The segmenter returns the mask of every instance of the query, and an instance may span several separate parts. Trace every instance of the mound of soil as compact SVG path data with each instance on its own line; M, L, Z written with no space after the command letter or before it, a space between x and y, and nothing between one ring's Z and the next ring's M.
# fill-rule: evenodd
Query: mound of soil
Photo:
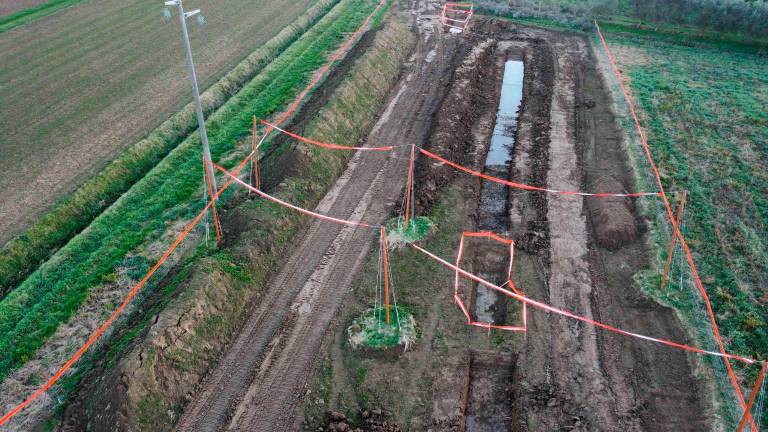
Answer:
M359 415L362 419L362 425L356 427L350 426L350 421L345 415L338 412L332 411L327 412L325 426L318 427L318 432L388 432L401 432L402 430L397 424L386 421L384 413L377 409L372 411L364 411Z
M632 204L629 198L621 197L588 197L587 202L596 240L602 246L610 250L615 250L636 240L640 233L634 216L632 212ZM624 189L620 182L610 177L602 177L592 183L590 189L604 193L623 193Z

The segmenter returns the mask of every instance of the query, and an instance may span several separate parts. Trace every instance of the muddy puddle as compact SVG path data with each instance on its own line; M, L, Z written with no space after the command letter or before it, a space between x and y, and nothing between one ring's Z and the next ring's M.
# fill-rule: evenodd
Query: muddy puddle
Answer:
M524 62L517 60L508 60L505 64L503 80L496 121L485 163L484 172L488 175L504 179L508 179L509 167L515 142L519 111L522 102L524 69ZM502 233L509 231L508 202L508 192L506 186L486 180L482 182L478 213L480 230ZM501 300L496 292L478 285L476 292L475 312L480 321L498 324L505 314L503 305L499 304ZM481 276L502 285L505 281L506 275L491 271L480 271Z

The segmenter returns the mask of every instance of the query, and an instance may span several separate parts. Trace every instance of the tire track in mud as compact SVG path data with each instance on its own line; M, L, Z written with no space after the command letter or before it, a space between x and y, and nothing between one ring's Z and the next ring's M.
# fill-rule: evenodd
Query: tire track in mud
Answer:
M264 431L294 430L294 412L305 394L306 383L315 367L322 339L344 295L349 289L374 237L369 229L345 227L315 220L309 226L281 269L266 286L262 302L254 306L244 326L185 412L177 425L179 431L255 430ZM433 47L438 54L431 62L415 61L393 94L401 94L387 105L390 115L381 119L365 145L398 145L424 142L433 112L441 99L443 87L434 84L450 73L450 57L444 55L441 38L434 32L420 32L415 59L423 59ZM372 224L383 223L402 192L408 167L407 146L388 154L356 153L345 173L317 207L318 211L340 218L361 218ZM425 11L436 13L437 1Z

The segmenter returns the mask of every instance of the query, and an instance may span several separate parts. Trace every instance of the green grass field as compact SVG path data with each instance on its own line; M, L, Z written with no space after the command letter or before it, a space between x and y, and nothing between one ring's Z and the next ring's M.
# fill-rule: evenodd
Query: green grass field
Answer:
M648 32L609 32L606 36L629 85L632 96L641 111L641 120L647 132L650 146L668 192L675 191L673 206L679 198L679 191L688 190L685 232L729 351L761 359L768 353L768 231L765 226L768 219L768 107L768 60L748 45L735 50L732 43L681 42L664 35L650 36ZM667 289L660 290L660 274L655 270L644 277L643 285L651 293L677 308L698 332L698 340L707 349L717 349L709 330L709 321L693 285L686 265L681 265L678 248ZM652 205L647 208L652 220L657 253L656 269L663 268L670 234L662 219L653 216L662 209ZM739 371L746 386L750 386L757 374L756 367ZM637 166L644 174L649 169L647 163L638 162ZM645 187L654 187L647 179L640 179ZM625 117L625 128L633 127Z
M199 137L194 135L185 141L111 207L0 302L0 377L5 377L12 370L30 359L59 326L73 316L92 290L105 284L113 284L124 274L136 280L151 264L147 247L159 239L178 221L187 219L200 208L202 171L199 156ZM344 0L209 119L209 134L214 160L237 158L243 155L249 146L236 146L239 140L249 135L252 116L267 117L290 101L308 82L312 73L324 63L329 53L362 22L371 9L372 0Z

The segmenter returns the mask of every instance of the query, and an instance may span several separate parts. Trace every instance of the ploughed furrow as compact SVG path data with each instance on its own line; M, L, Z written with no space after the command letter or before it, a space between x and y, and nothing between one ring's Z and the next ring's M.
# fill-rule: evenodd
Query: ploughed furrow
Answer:
M313 220L279 272L267 284L262 302L255 305L246 322L218 365L212 372L178 423L177 431L247 430L274 431L295 430L295 412L305 393L307 379L311 376L323 337L343 297L350 287L363 259L369 250L375 233L373 229L338 225L325 221ZM403 146L390 153L358 152L351 161L346 171L318 206L315 211L338 218L364 221L373 225L383 223L402 193L407 174L409 147ZM365 146L423 144L430 120L441 99L445 87L434 84L449 73L450 57L443 55L445 47L439 47L437 58L428 63L418 62L410 65L367 141ZM426 53L443 43L437 32L425 32L420 35L416 58L423 58ZM436 15L436 2L425 12Z

